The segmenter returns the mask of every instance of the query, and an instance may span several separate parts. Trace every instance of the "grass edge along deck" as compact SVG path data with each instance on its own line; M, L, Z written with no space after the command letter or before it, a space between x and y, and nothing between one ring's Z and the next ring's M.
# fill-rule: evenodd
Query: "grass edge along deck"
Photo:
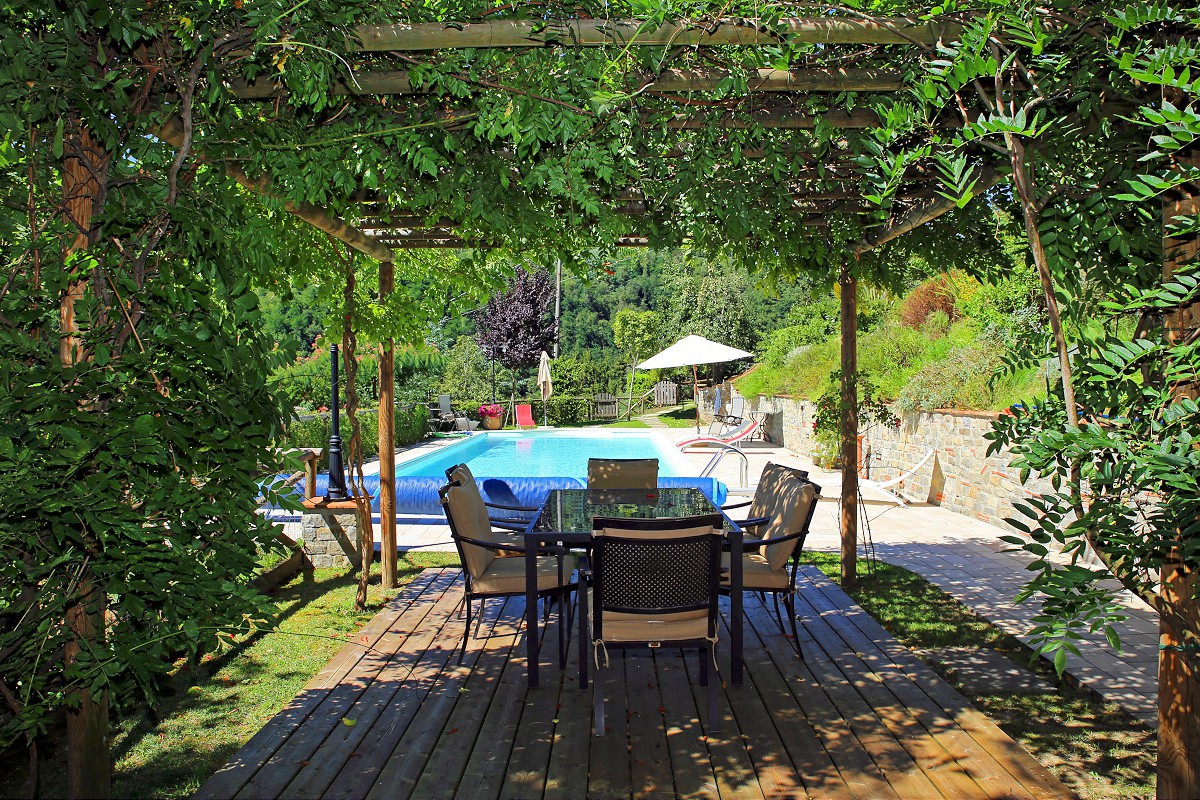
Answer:
M611 669L603 670L611 731L604 738L591 736L592 690L579 691L574 665L561 672L548 655L543 661L544 686L525 689L521 598L490 602L480 638L472 638L462 667L456 653L463 622L459 569L428 569L383 608L334 659L203 786L195 797L481 797L553 798L571 794L605 797L766 797L1023 798L1031 800L1072 796L1068 789L985 716L911 654L819 571L806 568L798 580L801 637L807 660L800 661L772 615L752 596L746 596L747 680L743 687L724 686L720 693L721 735L706 738L695 715L706 715L694 655L670 651L614 652ZM592 658L591 646L572 642L571 659ZM723 642L718 662L726 669L729 657Z

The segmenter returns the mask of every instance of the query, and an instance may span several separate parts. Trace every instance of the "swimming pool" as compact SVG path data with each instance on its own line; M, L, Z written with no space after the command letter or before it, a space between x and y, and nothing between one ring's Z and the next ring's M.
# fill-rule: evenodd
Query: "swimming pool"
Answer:
M593 457L614 458L658 458L660 477L685 477L689 471L689 465L679 457L672 446L655 435L637 431L538 430L534 431L477 433L431 453L397 464L396 477L429 477L442 478L449 467L465 462L477 477L569 477L586 480L588 459Z
M659 458L659 486L664 487L695 487L720 506L726 496L726 486L712 478L690 477L696 472L665 438L646 431L547 430L475 433L458 441L397 463L396 506L398 514L442 515L437 490L446 483L445 469L466 461L476 478L484 497L492 502L525 506L539 506L552 488L586 488L587 458ZM379 479L377 463L373 475L364 464L364 488L372 495L374 511L379 511ZM327 491L328 475L319 474L315 494L322 495Z

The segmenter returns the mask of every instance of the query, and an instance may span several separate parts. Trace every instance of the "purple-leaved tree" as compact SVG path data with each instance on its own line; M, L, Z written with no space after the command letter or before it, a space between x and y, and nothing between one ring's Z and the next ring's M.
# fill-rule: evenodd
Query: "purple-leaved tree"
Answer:
M513 395L515 396L516 370L533 368L537 365L542 351L551 349L555 333L555 323L550 313L550 301L553 285L549 272L530 272L518 267L505 292L492 296L477 317L476 341L490 359L513 371ZM495 403L495 376L493 371L492 399Z

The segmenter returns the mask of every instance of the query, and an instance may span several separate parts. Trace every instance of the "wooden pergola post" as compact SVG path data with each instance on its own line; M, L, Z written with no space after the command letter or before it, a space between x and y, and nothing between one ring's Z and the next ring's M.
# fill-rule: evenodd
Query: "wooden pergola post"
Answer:
M1197 571L1184 562L1181 546L1168 552L1161 570L1161 589L1159 678L1157 798L1200 797L1200 677L1194 668L1198 661L1195 652L1189 655L1184 649L1196 646L1186 631L1200 629L1200 604L1196 601ZM1178 344L1197 334L1200 329L1200 303L1177 309L1166 318L1166 338L1169 343ZM1164 277L1169 279L1178 269L1200 255L1200 238L1164 239ZM1164 230L1174 217L1200 215L1200 194L1183 191L1181 199L1164 201L1163 213ZM1177 396L1195 399L1200 395L1200 385L1185 382L1176 387ZM1193 155L1180 161L1200 167L1200 156Z
M844 588L852 587L856 583L858 466L857 436L858 432L858 403L856 377L857 367L857 282L850 269L848 260L844 260L839 275L840 295L841 372L841 444L842 466L840 534L841 548L841 583Z
M397 541L396 518L394 396L394 339L388 338L379 342L379 396L378 423L380 470L380 528L381 550L381 582L385 589L397 586ZM394 289L394 264L390 261L383 261L379 267L379 299L384 302Z
M95 244L98 232L93 220L102 212L105 202L111 155L82 120L77 117L69 122L61 167L64 221L69 231L63 250L63 267L67 267L73 256ZM66 753L67 793L73 798L107 798L111 796L111 763L108 690L104 689L94 693L85 683L70 690L74 702L66 712ZM70 665L95 648L104 636L104 623L107 600L105 588L85 558L79 565L74 597L66 609L65 624L71 635L62 651L65 662ZM60 363L65 371L90 358L82 347L75 305L86 296L88 276L72 275L60 300Z

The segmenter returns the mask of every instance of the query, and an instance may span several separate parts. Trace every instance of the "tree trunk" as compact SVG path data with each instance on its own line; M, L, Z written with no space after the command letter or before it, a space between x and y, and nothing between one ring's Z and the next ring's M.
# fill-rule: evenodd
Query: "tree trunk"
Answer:
M379 423L378 427L380 468L380 505L381 571L383 588L389 588L397 586L397 550L395 468L394 374L394 342L390 338L379 343ZM383 302L394 290L394 265L390 262L382 262L379 268L379 297Z
M858 463L857 438L858 429L857 364L857 283L847 264L843 263L839 279L840 289L841 367L842 372L841 395L841 445L842 467L841 502L841 583L844 588L851 588L856 584Z
M1078 412L1075 396L1068 347L1063 330L1051 274L1037 224L1038 218L1032 179L1029 173L1024 146L1017 136L1006 134L1007 145L1010 153L1014 183L1022 209L1027 236L1042 288L1053 335L1058 352L1062 372L1063 392L1068 424L1072 427L1078 427Z
M1175 612L1160 614L1160 632L1157 795L1160 800L1200 797L1200 680L1196 668L1200 653L1185 651L1196 646L1195 632L1200 630L1200 606L1196 599L1198 577L1194 566L1184 562L1178 547L1165 559L1162 571L1161 597L1164 605ZM1180 343L1200 330L1200 303L1176 310L1166 319L1166 337L1170 344ZM1192 237L1186 240L1168 239L1164 241L1164 277L1169 279L1180 265L1195 260L1200 253L1200 238ZM1200 208L1200 195L1185 195L1181 200L1165 203L1163 208L1164 228L1175 216L1195 216ZM1200 385L1189 383L1176 387L1177 396L1194 398L1200 395ZM1193 166L1200 165L1200 157L1192 156L1182 160Z
M64 268L68 268L73 255L87 249L98 240L99 232L92 221L103 210L110 157L88 129L69 119L64 146L62 177L65 223L75 231L64 245ZM111 794L111 768L109 746L108 700L106 692L94 697L88 687L72 690L72 706L67 715L67 791L71 798L108 798ZM97 581L88 561L79 567L78 597L66 610L66 624L72 635L65 649L64 659L68 665L74 663L82 651L96 651L104 633L105 587ZM65 370L86 358L75 307L85 293L90 275L73 275L60 301L60 362Z

